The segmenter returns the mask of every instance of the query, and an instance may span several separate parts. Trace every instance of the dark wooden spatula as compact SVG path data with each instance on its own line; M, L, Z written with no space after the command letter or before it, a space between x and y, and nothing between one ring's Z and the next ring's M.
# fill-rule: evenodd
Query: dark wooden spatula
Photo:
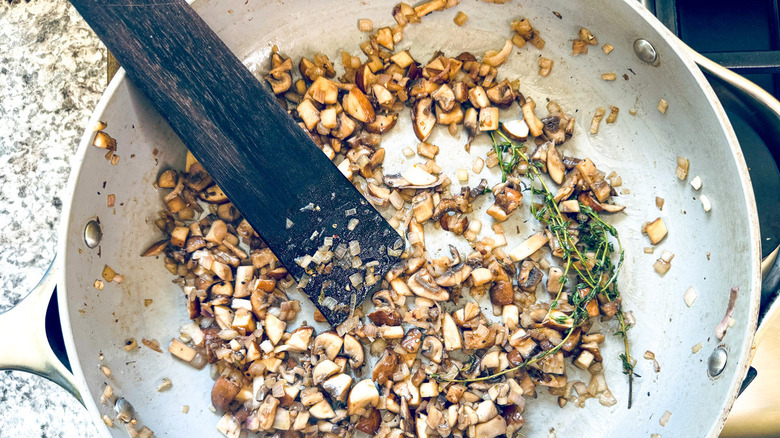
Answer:
M271 91L264 87L184 0L70 0L75 7L125 69L129 78L144 93L238 209L265 241L296 280L309 278L304 290L331 324L338 324L348 317L352 305L358 305L370 291L372 279L379 281L395 261L387 250L402 248L403 243L399 236L351 184L279 104ZM309 260L323 244L332 240L331 251L342 258L334 257L331 272L317 273L317 263Z

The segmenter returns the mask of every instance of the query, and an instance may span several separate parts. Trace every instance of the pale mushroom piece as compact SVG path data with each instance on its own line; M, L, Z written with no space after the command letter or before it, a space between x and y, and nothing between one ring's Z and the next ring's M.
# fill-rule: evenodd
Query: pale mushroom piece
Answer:
M286 323L270 313L267 313L265 319L265 330L266 334L271 342L275 345L280 341L283 335L286 328Z
M693 189L698 191L702 186L702 181L700 177L701 176L695 176L690 182L690 184Z
M174 338L169 345L168 350L171 354L187 362L191 362L195 358L197 351L183 343L178 339Z
M680 180L684 180L687 178L689 170L690 162L688 158L677 156L676 161L676 166L675 173Z
M349 394L347 403L349 415L362 414L369 407L376 407L379 402L379 393L372 379L366 379L359 382L353 386Z
M324 390L330 394L331 398L339 402L345 402L349 393L349 389L352 383L352 377L344 373L333 376L320 384Z
M684 297L683 297L686 304L689 308L691 307L697 298L697 294L694 288L692 286L685 290Z
M312 372L312 380L315 385L318 385L332 376L340 372L342 368L334 362L326 359L318 363L314 368Z
M501 51L487 51L483 58L483 62L493 67L498 67L504 63L511 52L513 47L513 44L511 40L506 40L504 45Z
M702 204L704 211L707 212L711 211L712 207L711 201L709 199L706 195L703 194L700 196L700 200Z
M434 184L438 179L425 170L422 165L418 164L414 164L405 171L404 171L402 175L403 179L413 186L424 186Z
M344 338L343 350L345 355L349 358L349 364L351 368L356 370L363 364L365 357L364 353L363 348L359 341L352 336L348 334Z
M649 238L652 244L656 244L663 240L667 233L667 227L661 217L646 225L645 231Z
M319 354L324 354L329 360L334 360L340 351L344 342L342 338L337 335L335 331L326 331L317 336L312 347L312 354L316 355Z
M511 139L515 141L526 141L529 134L529 126L524 119L516 119L501 124L501 130Z
M525 241L516 247L509 253L509 257L515 262L522 261L543 247L549 240L546 234L540 232L533 235Z
M436 116L433 110L433 101L431 97L426 97L416 101L411 111L412 124L415 134L420 141L425 141L430 135L437 122Z
M507 430L506 422L502 416L497 416L487 422L476 424L474 438L493 438L505 434Z
M443 315L442 327L443 337L445 349L448 351L458 350L462 348L462 343L460 331L451 315L448 312Z
M373 31L373 24L372 20L368 19L359 19L358 22L358 27L361 32L369 32Z
M321 420L334 418L336 414L335 413L329 403L325 400L322 400L312 406L308 409L308 413L313 417Z
M669 103L664 99L660 99L658 104L657 107L658 111L662 114L665 114L668 109L669 105Z

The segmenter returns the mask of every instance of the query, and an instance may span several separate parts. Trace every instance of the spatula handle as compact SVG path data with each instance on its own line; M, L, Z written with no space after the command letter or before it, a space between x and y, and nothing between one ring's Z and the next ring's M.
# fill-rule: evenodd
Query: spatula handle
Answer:
M362 261L380 261L375 273L381 278L393 262L384 250L398 239L397 235L287 113L270 90L263 86L184 0L70 0L125 69L129 78L149 99L199 161L297 280L305 273L294 261L296 257L314 254L325 236L335 235L340 242L360 241ZM355 290L344 289L352 269L333 269L324 294L348 305ZM306 290L310 297L322 297L322 277L310 280ZM318 306L330 323L342 321L348 308L337 312ZM350 219L358 219L360 226L352 231L346 228ZM356 302L362 301L367 291L358 289ZM304 209L309 203L322 209ZM348 218L343 212L353 210L355 214Z

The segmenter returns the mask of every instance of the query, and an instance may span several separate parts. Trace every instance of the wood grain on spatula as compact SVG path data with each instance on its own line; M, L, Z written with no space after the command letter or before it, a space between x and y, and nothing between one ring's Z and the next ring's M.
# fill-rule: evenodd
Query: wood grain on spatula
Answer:
M338 324L348 317L352 303L359 304L372 289L364 282L353 288L349 277L358 272L364 279L369 268L380 281L395 260L386 253L389 247L399 248L403 243L399 236L339 171L280 105L271 91L264 87L184 0L135 0L128 2L89 0L70 0L75 7L123 66L132 82L143 92L243 215L261 236L296 280L306 276L310 278L304 290L331 324ZM340 245L358 247L362 265L355 269L349 249L329 274L318 274L312 262L305 268L298 263L313 255L329 236L333 239L332 251ZM348 229L349 221L358 222L352 231Z

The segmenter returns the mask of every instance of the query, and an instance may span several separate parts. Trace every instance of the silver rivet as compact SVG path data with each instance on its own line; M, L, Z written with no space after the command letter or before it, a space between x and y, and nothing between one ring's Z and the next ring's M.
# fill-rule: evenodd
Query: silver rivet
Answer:
M718 347L710 356L708 360L708 374L711 378L715 378L719 376L724 370L727 364L728 354L726 350L722 347Z
M98 221L96 220L90 220L86 225L84 229L84 240L86 244L89 248L93 248L97 247L100 242L102 238L102 231Z
M634 43L633 47L636 55L641 60L646 63L651 64L655 63L658 57L657 52L653 45L645 39L637 39Z
M127 423L131 421L135 417L135 413L134 409L130 403L124 398L121 397L116 400L114 407L118 419L123 422Z

